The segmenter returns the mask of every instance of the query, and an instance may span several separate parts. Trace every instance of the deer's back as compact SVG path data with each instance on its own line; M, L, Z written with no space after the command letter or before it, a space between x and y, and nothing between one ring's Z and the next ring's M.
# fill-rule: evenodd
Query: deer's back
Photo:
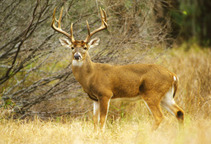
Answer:
M131 97L135 97L141 95L143 95L149 91L155 91L155 92L168 90L171 87L172 83L172 79L171 72L170 72L166 69L158 65L148 64L134 64L130 65L116 66L105 64L96 64L96 66L95 66L97 70L95 72L89 80L89 86L90 92L88 93L95 95L103 95L110 94L112 91L112 98Z

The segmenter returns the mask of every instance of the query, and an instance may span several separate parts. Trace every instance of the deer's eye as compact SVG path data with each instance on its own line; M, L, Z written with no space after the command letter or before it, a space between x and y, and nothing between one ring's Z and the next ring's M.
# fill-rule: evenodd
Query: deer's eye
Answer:
M87 50L87 47L84 47L84 50Z
M74 47L71 47L72 50L74 50Z

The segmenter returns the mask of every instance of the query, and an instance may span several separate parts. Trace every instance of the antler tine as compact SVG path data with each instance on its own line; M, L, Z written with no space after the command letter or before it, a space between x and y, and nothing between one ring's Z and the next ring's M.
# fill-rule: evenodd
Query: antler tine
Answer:
M85 42L89 42L90 38L96 33L107 28L107 20L106 13L104 9L102 10L100 7L100 12L102 24L101 25L99 28L90 33L90 29L89 26L88 21L86 21L87 25L88 34L85 40Z
M101 16L102 21L106 26L107 28L107 16L105 10L100 8Z
M62 6L60 13L59 19L58 20L55 18L56 8L54 8L53 17L51 25L52 28L57 31L63 34L68 37L71 41L73 43L75 41L73 35L73 27L72 29L73 25L71 22L71 29L70 30L71 34L69 34L66 32L62 30L61 25L62 15L63 11L63 7ZM55 24L55 20L56 21L58 25L56 28Z
M62 6L60 13L58 23L58 28L62 29L61 28L61 22L63 10L63 8Z
M71 41L74 42L75 42L75 40L73 34L73 23L71 23L70 34L71 32Z
M87 27L88 35L90 35L90 30L88 21L86 20Z

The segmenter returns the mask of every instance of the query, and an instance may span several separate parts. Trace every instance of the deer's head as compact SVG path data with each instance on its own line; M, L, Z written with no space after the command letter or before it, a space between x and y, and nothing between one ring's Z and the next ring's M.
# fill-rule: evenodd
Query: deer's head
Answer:
M89 25L87 20L87 26L88 34L85 40L75 40L73 34L73 23L71 23L70 32L70 34L62 30L61 26L61 22L63 9L62 7L58 21L55 17L56 9L55 7L53 14L53 17L51 25L52 28L57 31L65 35L69 39L64 38L60 38L59 40L62 45L71 49L72 51L72 57L74 62L83 62L88 54L88 50L98 45L100 40L99 38L90 39L96 33L107 28L106 12L100 8L101 19L102 23L100 27L92 32L90 34L90 30ZM57 23L57 28L55 25L55 20Z

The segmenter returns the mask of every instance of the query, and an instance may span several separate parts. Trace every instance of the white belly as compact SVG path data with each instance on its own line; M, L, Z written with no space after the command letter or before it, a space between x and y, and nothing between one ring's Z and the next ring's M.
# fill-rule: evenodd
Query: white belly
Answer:
M128 102L136 101L142 99L142 97L140 96L136 96L138 97L128 97L118 98L114 98L110 100L112 101L130 101Z

